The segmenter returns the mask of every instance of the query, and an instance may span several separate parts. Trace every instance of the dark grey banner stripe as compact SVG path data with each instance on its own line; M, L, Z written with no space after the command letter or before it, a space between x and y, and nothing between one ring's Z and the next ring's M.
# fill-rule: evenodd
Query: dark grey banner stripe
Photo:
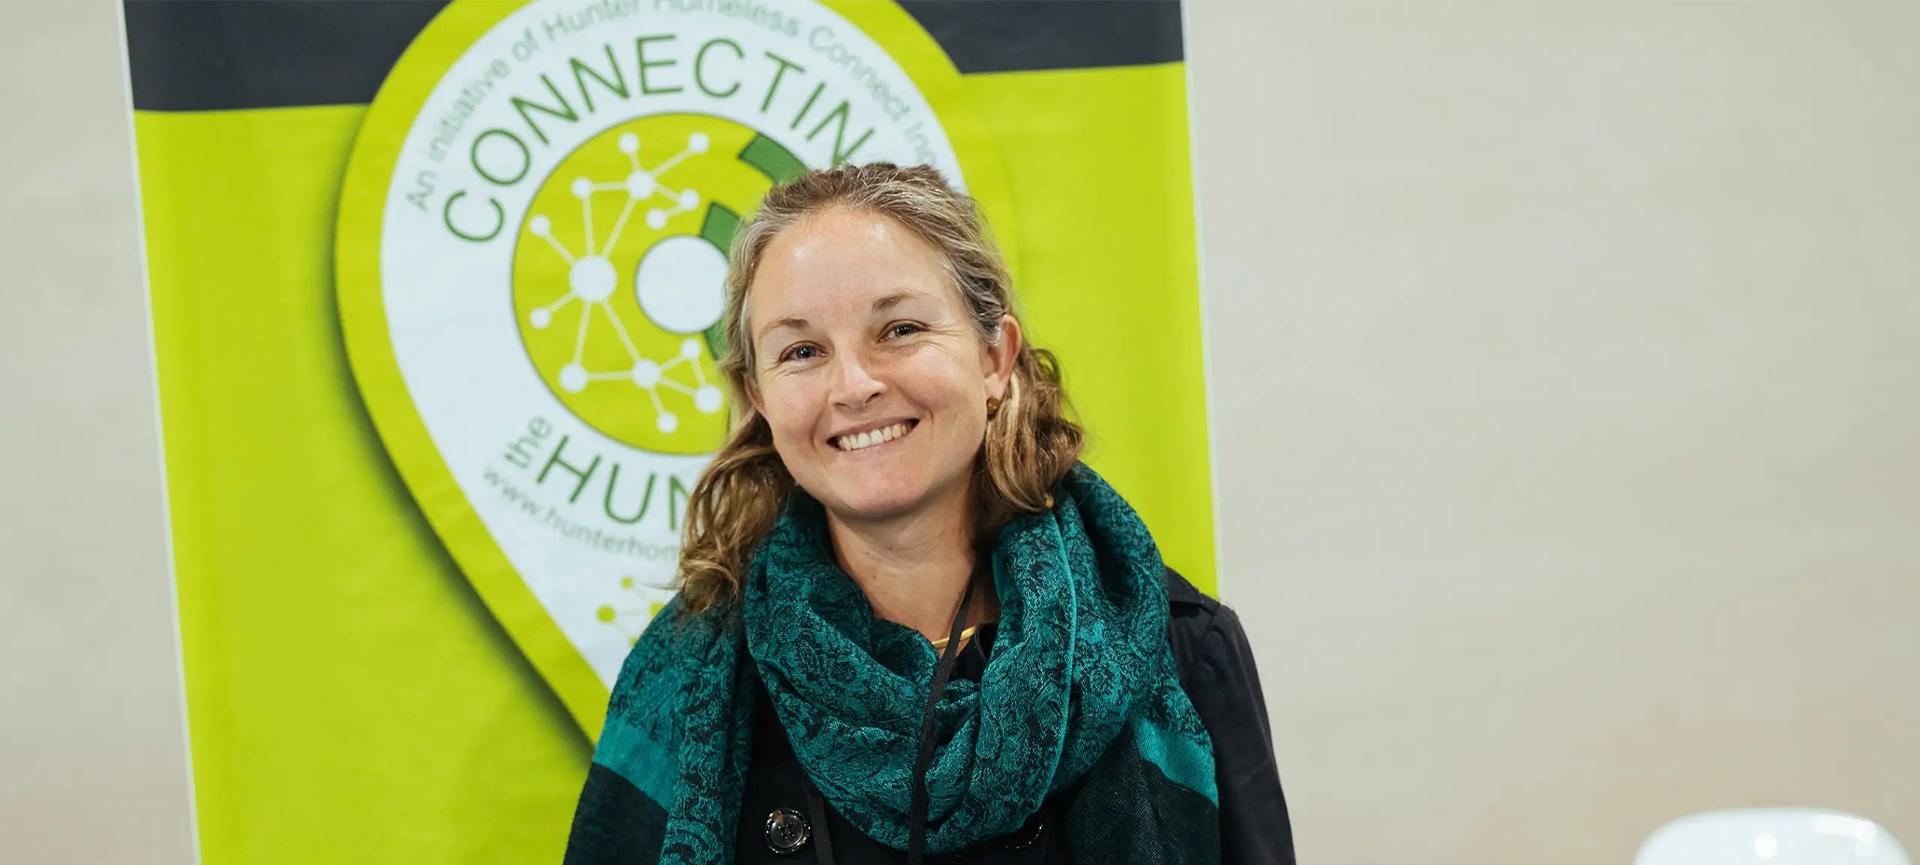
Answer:
M371 0L128 0L125 4L129 62L134 108L148 110L220 110L369 102L400 54L446 3L433 0L402 2Z
M1179 0L900 0L900 4L943 47L961 73L972 73L1138 65L1178 61L1184 58Z
M128 52L135 108L168 111L239 109L370 102L389 69L408 45L446 3L435 0L125 0ZM900 4L938 41L962 73L1137 65L1181 60L1180 4L1175 0L905 0Z

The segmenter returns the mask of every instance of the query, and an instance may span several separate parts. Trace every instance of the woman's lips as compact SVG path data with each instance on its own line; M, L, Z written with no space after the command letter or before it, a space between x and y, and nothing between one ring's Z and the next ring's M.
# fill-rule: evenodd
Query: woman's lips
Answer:
M908 434L917 424L918 420L908 420L893 423L876 429L837 436L828 441L838 450L849 453L864 451L898 440Z

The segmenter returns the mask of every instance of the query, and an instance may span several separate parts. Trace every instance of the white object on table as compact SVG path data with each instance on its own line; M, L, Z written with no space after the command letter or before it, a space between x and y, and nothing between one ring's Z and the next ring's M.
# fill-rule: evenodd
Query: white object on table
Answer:
M1796 808L1715 810L1686 816L1660 827L1643 843L1635 859L1635 865L1913 865L1903 848L1891 834L1871 820L1838 811Z

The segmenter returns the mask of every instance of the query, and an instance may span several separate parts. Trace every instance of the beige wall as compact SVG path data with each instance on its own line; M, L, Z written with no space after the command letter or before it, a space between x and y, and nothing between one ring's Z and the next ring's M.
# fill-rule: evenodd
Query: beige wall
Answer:
M115 7L108 3L0 3L0 160L8 169L0 197L0 359L0 452L7 455L0 507L0 722L0 862L181 865L193 861L186 758L165 537L153 382L137 232L123 57Z
M1354 7L1195 2L1189 20L1225 592L1254 625L1303 862L1627 863L1647 832L1684 812L1727 806L1824 804L1878 819L1920 853L1920 422L1920 5L1693 4Z
M1698 808L1785 803L1832 805L1874 817L1920 848L1920 690L1909 684L1920 655L1920 401L1915 401L1920 304L1920 106L1908 94L1920 74L1920 7L1742 5L1298 6L1195 0L1190 23L1226 594L1253 622L1302 853L1308 862L1623 862L1659 822ZM191 862L188 806L117 31L111 5L0 3L0 155L17 168L0 211L0 338L9 467L0 550L0 858L25 862Z

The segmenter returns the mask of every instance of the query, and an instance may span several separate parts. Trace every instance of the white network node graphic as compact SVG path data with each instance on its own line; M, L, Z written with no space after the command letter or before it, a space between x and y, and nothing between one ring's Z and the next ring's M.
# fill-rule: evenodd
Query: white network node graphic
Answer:
M678 428L679 418L662 402L659 391L662 386L689 396L699 412L710 415L722 409L723 393L705 377L698 362L704 343L693 335L683 340L676 355L660 359L646 358L638 350L610 300L621 280L608 255L615 247L632 213L644 201L663 197L671 207L649 206L643 219L655 231L663 229L671 217L696 209L702 196L692 188L673 190L658 178L692 155L705 153L711 144L705 132L694 132L681 152L652 169L643 169L638 160L639 137L632 133L621 134L616 142L632 168L622 180L596 183L585 177L575 178L569 190L582 204L583 253L577 256L552 235L551 219L540 213L529 218L528 231L544 240L568 265L568 292L547 305L530 310L528 323L541 331L553 325L554 314L577 300L582 303L572 359L558 371L559 387L576 394L595 382L624 381L646 392L654 409L657 430L670 435ZM640 269L653 277L637 281L636 292L643 311L656 324L672 332L696 333L717 322L724 296L710 260L718 258L720 277L724 276L724 255L696 238L668 238L646 256ZM626 349L630 365L623 369L590 371L583 366L584 351L596 308L602 313ZM593 203L595 192L626 192L624 204L604 243L596 242ZM692 368L691 385L666 375L682 365Z

